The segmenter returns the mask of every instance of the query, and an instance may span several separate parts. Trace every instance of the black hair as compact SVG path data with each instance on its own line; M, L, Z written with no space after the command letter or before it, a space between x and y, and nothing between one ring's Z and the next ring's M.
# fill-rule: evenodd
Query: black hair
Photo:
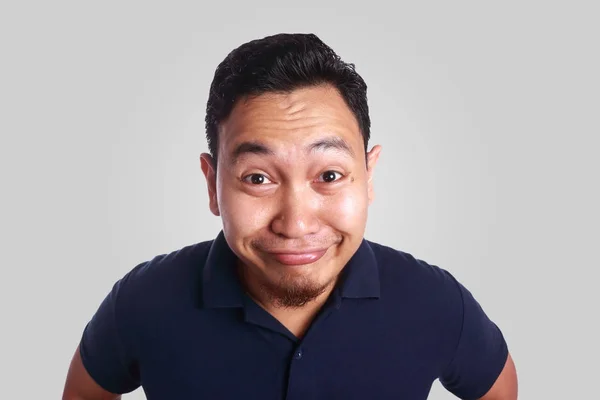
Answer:
M269 92L288 93L298 88L323 84L330 84L337 89L356 118L362 135L366 152L370 133L370 120L367 101L367 86L362 78L355 70L354 64L344 62L333 50L314 34L290 33L282 33L247 42L230 52L217 68L210 88L206 111L206 134L209 150L214 160L217 160L219 123L229 116L237 100L244 97L258 95Z

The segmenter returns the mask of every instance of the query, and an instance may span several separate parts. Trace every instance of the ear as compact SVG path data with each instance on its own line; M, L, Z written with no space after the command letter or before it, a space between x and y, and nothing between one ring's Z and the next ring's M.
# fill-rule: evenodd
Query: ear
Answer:
M209 207L211 212L216 216L220 215L217 198L216 181L216 169L217 167L215 162L211 155L206 153L202 153L200 157L200 162L202 171L205 176L207 184L209 199Z
M369 205L371 205L374 199L373 176L375 167L379 158L381 150L381 146L376 144L367 154L367 166L368 188L368 195Z

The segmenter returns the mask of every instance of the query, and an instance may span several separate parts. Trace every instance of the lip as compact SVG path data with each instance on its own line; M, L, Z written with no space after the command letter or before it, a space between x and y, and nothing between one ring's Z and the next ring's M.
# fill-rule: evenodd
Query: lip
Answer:
M282 264L287 265L302 265L314 263L324 256L328 249L317 249L313 250L295 251L266 252Z

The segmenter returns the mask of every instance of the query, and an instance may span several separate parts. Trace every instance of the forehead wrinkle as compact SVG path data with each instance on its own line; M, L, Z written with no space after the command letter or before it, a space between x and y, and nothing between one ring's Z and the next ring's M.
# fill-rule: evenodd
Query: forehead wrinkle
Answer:
M303 112L306 111L308 105L307 105L306 101L300 100L292 100L290 101L281 101L276 103L279 109L285 112L287 117L294 117Z
M290 158L294 147L300 146L305 154L314 154L328 152L344 153L353 158L356 156L355 141L357 133L347 124L325 124L318 121L311 121L299 120L294 123L287 121L282 124L263 124L256 120L249 120L252 122L232 136L236 138L232 144L227 146L232 157L232 163L237 165L236 159L240 158L235 149L242 143L259 144L270 151L257 151L244 151L243 153L259 154L265 157L280 156ZM244 150L253 150L248 145Z
M247 115L237 122L233 128L242 132L250 132L254 130L263 131L270 130L283 131L299 131L304 130L311 131L317 129L330 131L334 130L338 131L343 130L353 133L358 127L353 120L332 115L293 115L280 116L274 115L255 114L253 115Z
M292 94L284 95L270 94L263 97L258 97L255 101L244 104L243 116L242 119L247 120L257 120L264 119L276 122L282 122L293 121L303 119L318 119L340 121L344 122L349 116L347 110L340 110L339 107L324 103L319 100L313 100ZM297 98L290 98L292 96Z
M226 135L228 144L240 143L245 140L250 141L258 141L270 146L274 151L276 146L286 154L294 149L286 149L285 143L276 144L280 140L284 142L289 139L293 141L297 138L300 139L291 145L302 145L320 138L324 139L329 135L335 135L345 138L347 144L354 150L354 146L359 144L358 139L363 137L355 117L345 104L341 109L340 104L334 105L322 100L322 94L317 95L313 94L306 95L299 91L285 94L279 93L270 93L248 99L239 104L237 108L222 126L227 131ZM225 147L231 151L231 145ZM359 146L362 148L362 139ZM223 145L226 141L220 141ZM343 102L343 98L338 99Z

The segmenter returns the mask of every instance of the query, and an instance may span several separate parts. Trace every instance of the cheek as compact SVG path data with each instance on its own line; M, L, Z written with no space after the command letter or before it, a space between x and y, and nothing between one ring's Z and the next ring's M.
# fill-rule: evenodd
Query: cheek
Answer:
M267 225L269 217L272 207L264 199L254 198L244 193L230 189L222 188L218 191L219 207L224 228L239 237L243 237L253 233Z
M337 195L326 200L323 208L324 214L328 224L342 231L350 231L355 228L363 226L366 221L368 205L368 199L366 189L360 188L352 188L352 190L341 192Z

